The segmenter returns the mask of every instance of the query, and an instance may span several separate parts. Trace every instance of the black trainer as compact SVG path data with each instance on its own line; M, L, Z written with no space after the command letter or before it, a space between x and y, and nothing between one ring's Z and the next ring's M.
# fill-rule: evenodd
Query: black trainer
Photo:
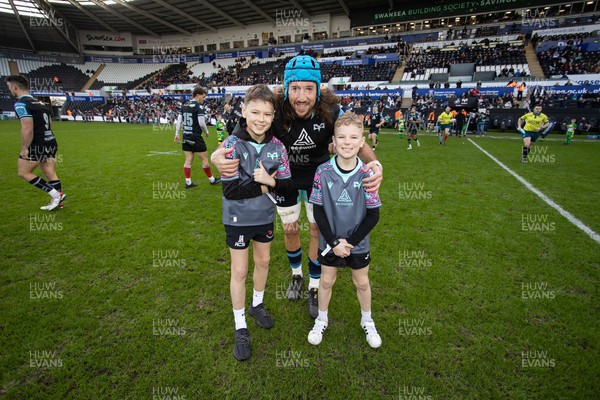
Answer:
M254 308L251 304L248 308L248 314L256 319L257 324L262 328L269 329L273 327L274 323L273 319L267 312L264 307L264 303L262 303L255 307Z
M198 186L198 185L194 183L189 183L191 184L186 184L185 187L187 189L192 188Z
M286 298L290 300L299 300L301 297L301 292L304 280L303 275L292 275L292 279L287 289L286 294Z
M233 350L233 356L239 361L247 360L251 355L250 338L249 334L248 329L244 328L235 331L235 342Z
M318 288L310 288L308 291L308 312L310 316L314 319L317 318L318 314Z
M221 178L214 178L216 179L212 182L210 182L211 185L215 185L221 182Z

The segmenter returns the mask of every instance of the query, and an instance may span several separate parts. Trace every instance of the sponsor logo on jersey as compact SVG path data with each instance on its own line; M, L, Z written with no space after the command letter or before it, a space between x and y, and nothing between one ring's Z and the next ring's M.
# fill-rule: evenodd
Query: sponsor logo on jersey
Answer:
M346 189L344 189L340 196L338 198L336 204L338 206L353 206L353 203Z
M242 153L244 157L244 159L247 159L248 155L248 152L244 152Z
M298 138L291 147L290 150L292 151L296 151L296 152L304 150L312 149L316 147L316 145L307 132L306 129L303 128Z
M234 243L234 246L237 247L245 247L244 235L239 235L238 241Z
M333 182L329 181L330 182L327 182L328 187L330 190L333 185Z

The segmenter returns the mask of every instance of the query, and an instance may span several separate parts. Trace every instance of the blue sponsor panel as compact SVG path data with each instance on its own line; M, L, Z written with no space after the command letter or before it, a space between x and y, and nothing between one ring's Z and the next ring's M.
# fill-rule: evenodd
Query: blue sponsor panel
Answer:
M334 61L335 64L339 64L343 66L365 65L369 64L369 59L347 59L345 60L340 60Z
M350 96L353 97L361 97L368 96L372 98L380 98L384 96L393 97L398 96L400 97L404 94L402 89L394 89L390 90L338 90L333 92L340 97Z
M544 88L546 93L553 94L581 95L584 94L600 94L600 85L589 85L587 86L550 86Z
M374 64L375 62L386 61L399 61L399 57L397 53L388 53L384 54L376 54L370 55L368 56L370 60L370 64Z
M104 102L105 98L102 96L67 96L66 98L68 102Z
M432 95L436 98L440 98L459 97L471 90L472 88L450 88L446 89L417 89L417 95L419 96ZM498 96L502 96L507 93L514 93L514 88L510 87L487 87L479 90L480 94L485 96L489 95Z

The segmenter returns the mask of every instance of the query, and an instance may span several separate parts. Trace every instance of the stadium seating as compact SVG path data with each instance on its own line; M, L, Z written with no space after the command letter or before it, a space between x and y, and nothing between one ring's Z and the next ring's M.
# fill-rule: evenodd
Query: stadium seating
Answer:
M128 90L134 88L146 79L160 70L169 66L171 64L126 64L108 63L98 77L97 81L92 85L91 89L99 89L105 86L117 86L118 89L124 89Z

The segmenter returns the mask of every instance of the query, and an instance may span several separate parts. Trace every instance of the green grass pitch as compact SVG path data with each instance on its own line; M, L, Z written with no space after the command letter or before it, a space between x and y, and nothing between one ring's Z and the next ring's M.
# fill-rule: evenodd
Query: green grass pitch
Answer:
M411 149L391 131L383 133L377 154L384 166L381 219L371 235L373 316L384 343L377 351L369 347L360 326L360 312L349 271L340 271L329 310L330 324L320 347L311 346L306 339L312 324L305 301L291 302L282 297L290 278L281 225L277 225L265 302L275 321L274 329L262 330L248 317L253 353L250 360L238 363L232 355L234 325L229 295L229 255L221 222L221 187L209 185L196 158L191 174L198 187L184 190L182 149L172 141L173 130L165 127L93 123L55 123L59 146L58 171L68 198L64 209L49 213L38 210L50 198L17 177L16 167L21 138L18 121L0 122L0 183L2 188L0 294L0 398L17 399L596 399L600 392L600 315L599 288L600 246L497 165L469 141L451 137L444 148L433 135L420 135L421 146ZM473 140L596 232L600 232L599 180L600 176L600 144L578 137L567 147L557 134L537 144L527 165L520 164L521 145L516 133L495 133ZM303 216L304 267L306 272L308 225ZM216 149L216 138L212 127L208 150ZM253 285L247 279L247 300Z

